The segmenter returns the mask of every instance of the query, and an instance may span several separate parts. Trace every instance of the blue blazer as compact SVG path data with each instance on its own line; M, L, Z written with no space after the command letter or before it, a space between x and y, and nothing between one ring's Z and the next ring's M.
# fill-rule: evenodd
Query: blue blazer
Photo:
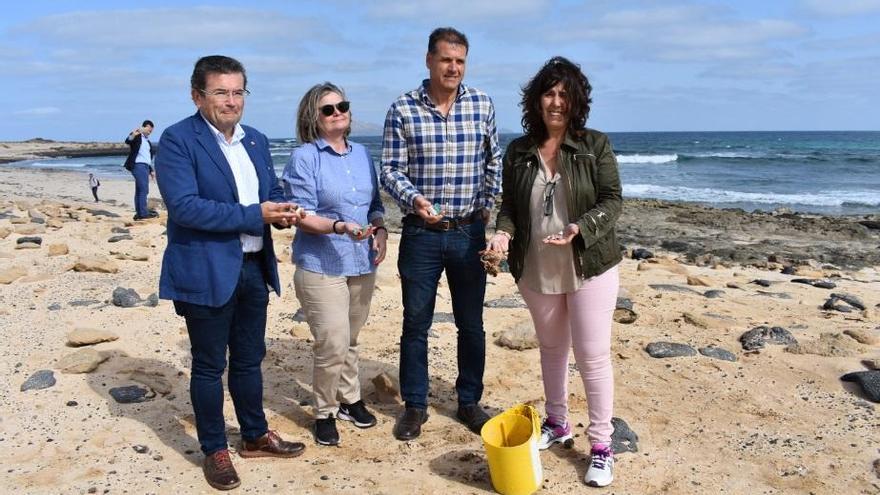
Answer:
M157 183L168 212L167 231L167 247L164 253L160 279L159 298L215 307L221 306L229 301L238 283L243 261L243 254L239 234L244 233L263 237L263 254L267 281L280 296L280 288L276 259L269 226L263 223L260 204L246 205L238 204L238 195L232 171L208 125L198 113L167 128L160 138L161 145L155 161ZM259 182L259 201L284 202L284 195L274 171L267 138L251 127L243 126L245 137L241 141L254 165Z

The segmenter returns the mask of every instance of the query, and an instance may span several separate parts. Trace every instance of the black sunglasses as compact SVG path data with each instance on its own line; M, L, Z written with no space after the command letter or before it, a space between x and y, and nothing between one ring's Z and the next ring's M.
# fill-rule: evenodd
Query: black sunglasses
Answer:
M322 114L328 117L333 115L336 109L341 113L345 113L349 111L350 107L350 101L341 101L334 105L330 104L324 105L319 108Z
M553 199L556 186L557 182L548 182L545 187L543 206L544 210L543 211L544 216L551 216L553 212Z

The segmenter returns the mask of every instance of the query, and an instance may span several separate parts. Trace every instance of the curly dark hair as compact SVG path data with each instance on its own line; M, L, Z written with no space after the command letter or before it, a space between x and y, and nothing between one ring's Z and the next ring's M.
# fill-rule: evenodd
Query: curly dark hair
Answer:
M534 77L522 88L522 98L520 104L523 110L523 115L521 121L524 133L537 143L543 143L548 137L548 132L542 117L541 101L542 95L561 82L566 92L569 110L568 132L578 137L584 132L592 101L590 97L592 88L586 75L581 71L580 66L561 56L556 56L547 61Z

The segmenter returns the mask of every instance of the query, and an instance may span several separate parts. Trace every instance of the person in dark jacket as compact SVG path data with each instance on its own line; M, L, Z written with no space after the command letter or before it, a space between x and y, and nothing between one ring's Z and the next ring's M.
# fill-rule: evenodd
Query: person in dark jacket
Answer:
M154 128L153 122L149 120L144 120L141 126L133 130L124 141L131 148L125 163L125 168L131 172L136 182L134 202L136 212L133 220L139 220L158 217L158 213L147 209L147 197L149 190L149 180L154 177L152 162L155 151L149 138Z
M227 384L243 440L238 449L239 458L301 456L305 444L284 440L269 428L263 408L263 381L261 365L266 353L265 335L270 286L279 297L281 287L269 224L282 228L297 224L303 215L286 200L275 174L266 136L253 128L240 124L248 92L245 70L238 60L214 54L197 60L191 78L191 97L199 111L167 128L162 135L162 146L156 158L158 186L168 210L167 239L159 283L159 298L172 300L177 314L185 318L192 358L190 381L190 393L198 439L205 457L203 467L207 483L219 490L235 489L241 482L230 458L224 415L224 386L222 378L228 364Z
M567 387L569 351L572 347L588 398L590 425L587 431L591 446L591 463L584 480L590 486L607 486L613 479L613 454L611 448L613 393L613 376L610 351L612 320L619 284L617 264L622 260L614 226L621 209L622 198L616 159L606 135L585 127L589 111L591 86L577 65L562 57L553 57L523 88L522 102L524 135L510 144L503 160L503 192L496 233L488 243L488 250L507 252L510 270L531 313L539 342L543 382L546 396L546 413L538 448L545 449L556 443L570 444L573 434L568 420Z

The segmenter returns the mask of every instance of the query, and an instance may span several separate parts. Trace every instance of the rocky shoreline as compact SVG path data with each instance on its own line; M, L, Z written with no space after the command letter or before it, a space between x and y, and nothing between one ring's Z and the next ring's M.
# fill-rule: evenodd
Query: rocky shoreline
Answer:
M650 248L681 255L684 262L700 265L742 265L777 269L831 265L838 268L855 269L880 265L880 214L872 215L834 216L800 213L783 209L770 212L749 212L739 209L723 209L690 203L655 200L627 199L624 203L623 211L617 227L620 241L630 251L635 248ZM383 193L383 203L386 209L386 222L393 233L400 231L401 211L388 196Z
M91 142L61 142L39 138L35 138L27 141L5 142L0 142L0 164L32 159L47 158L98 156L104 156L127 155L129 148L123 143Z

